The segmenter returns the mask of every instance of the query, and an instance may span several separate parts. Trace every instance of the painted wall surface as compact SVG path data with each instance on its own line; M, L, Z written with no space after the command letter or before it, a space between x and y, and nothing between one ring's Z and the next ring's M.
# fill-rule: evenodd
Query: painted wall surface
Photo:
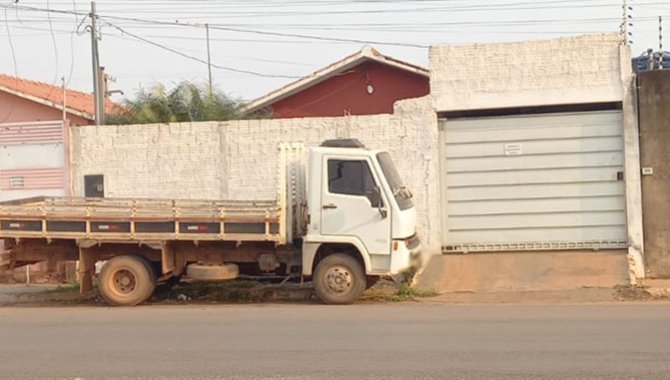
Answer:
M626 61L630 72L630 51L626 49L620 50L618 33L611 33L566 38L508 43L433 46L430 50L431 90L436 111L449 111L506 108L528 106L608 102L622 101L624 96L620 63Z
M128 126L76 127L72 134L74 195L83 195L84 175L101 174L105 176L105 195L111 197L274 199L277 193L277 149L281 142L301 142L313 147L328 138L355 137L371 148L382 148L390 151L407 183L414 193L419 219L419 231L429 246L439 248L441 241L440 221L444 208L439 193L439 149L436 111L453 110L594 102L622 101L624 97L625 66L627 50L619 48L616 35L605 34L543 41L530 41L512 44L455 46L440 46L431 48L432 82L433 96L396 102L393 114L359 116L249 120L215 123ZM584 57L598 57L597 63L592 59Z
M642 176L642 196L646 270L649 277L670 277L670 253L667 249L670 245L670 186L670 150L668 146L670 142L670 71L661 71L642 72L638 73L640 143L641 167L653 170L652 174Z
M393 103L399 100L426 96L430 93L429 81L427 77L405 71L375 62L365 62L339 75L335 76L277 102L272 105L274 118L315 117L358 115L389 114L393 113ZM368 85L372 87L372 93L368 93Z
M84 175L101 174L105 175L105 194L109 197L126 197L234 199L277 199L278 147L281 142L303 143L313 147L330 138L345 137L358 138L370 148L389 150L395 161L402 176L414 193L419 219L419 231L427 246L440 247L440 214L438 184L437 123L428 97L397 102L394 115L358 116L331 118L302 118L163 125L93 126L78 127L72 130L74 195L84 195Z
M62 111L57 109L10 94L4 92L0 92L0 123L28 122L41 121L62 120ZM67 115L71 125L88 125L93 123L92 121L72 114Z
M226 194L226 167L225 146L222 142L225 136L219 123L186 123L139 125L99 126L82 126L71 129L72 147L73 195L84 196L84 175L104 175L105 196L113 198L123 197L203 199L217 199L224 198Z
M63 122L59 121L8 123L0 124L0 201L27 198L37 196L62 196L66 194L66 182L67 171L65 138Z

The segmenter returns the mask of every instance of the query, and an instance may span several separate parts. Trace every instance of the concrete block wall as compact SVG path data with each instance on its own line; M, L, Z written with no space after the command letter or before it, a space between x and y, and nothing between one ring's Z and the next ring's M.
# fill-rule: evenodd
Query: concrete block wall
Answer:
M278 147L280 143L303 143L307 146L318 146L323 140L341 137L355 137L371 148L379 147L380 143L364 136L386 126L387 131L390 126L390 115L334 117L320 118L301 118L235 121L222 124L222 133L225 133L226 159L228 166L228 197L232 199L274 199L277 194Z
M84 196L84 175L104 174L105 197L124 198L129 197L194 199L198 198L215 199L225 196L225 158L222 153L222 149L220 127L218 123L177 123L169 125L162 124L146 125L102 126L88 126L74 127L71 134L73 195Z
M619 50L619 34L610 33L564 38L507 43L434 46L430 48L431 90L436 111L448 111L567 104L622 101L624 94L621 74L622 64L626 62L630 73L630 54L628 50ZM627 51L628 57L622 57Z
M341 137L359 138L368 148L389 150L402 176L415 195L418 217L419 231L427 246L436 250L440 245L440 229L437 120L429 97L398 101L393 115L353 116L347 117L245 120L216 123L187 123L166 125L88 126L75 128L72 135L73 156L72 166L75 196L84 196L84 174L101 174L105 175L105 196L110 197L128 197L234 199L275 199L277 195L278 149L280 143L287 142L303 143L307 146L317 146L325 139Z

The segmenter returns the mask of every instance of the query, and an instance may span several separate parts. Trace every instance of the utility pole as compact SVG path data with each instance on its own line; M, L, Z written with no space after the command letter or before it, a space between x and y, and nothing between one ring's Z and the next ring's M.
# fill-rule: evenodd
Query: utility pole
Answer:
M96 3L92 0L91 5L91 11L89 15L91 19L90 31L91 33L91 49L92 57L93 75L94 101L95 125L100 125L104 124L104 92L101 80L101 73L99 61L97 25Z
M211 61L210 42L210 38L209 27L208 23L205 23L206 34L207 48L207 53L208 73L209 95L210 99L212 97L213 91L212 78Z

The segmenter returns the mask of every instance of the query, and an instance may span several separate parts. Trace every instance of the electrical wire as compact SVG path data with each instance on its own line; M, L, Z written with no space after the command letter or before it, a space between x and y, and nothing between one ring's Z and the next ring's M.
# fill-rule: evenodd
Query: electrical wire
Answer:
M107 25L125 34L138 40L162 49L183 57L192 60L205 64L209 64L207 61L184 53L180 51L152 41L133 33L129 32L118 26L102 19L101 20ZM284 78L295 79L300 77L277 74L266 74L249 70L238 69L230 67L215 64L211 64L212 67L223 70L239 73L252 75L261 77L274 78Z
M145 13L154 15L168 13L172 14L176 13L181 15L181 18L186 18L186 14L199 14L212 17L218 14L227 18L240 17L271 17L294 16L315 16L361 14L404 13L413 12L424 13L445 12L502 11L510 11L544 9L557 9L574 8L578 9L612 7L611 2L589 4L582 0L547 0L543 1L528 1L498 4L458 5L434 7L408 8L394 8L343 10L324 11L320 10L307 10L283 12L275 11L240 11L221 10L221 6L198 9L191 5L187 8L181 8L143 9L135 7L130 8L117 8L115 12L124 12L131 11L136 14ZM639 5L667 5L667 2L646 2ZM387 2L387 4L394 4L394 2ZM258 9L258 5L253 8Z
M266 26L260 25L246 25L250 28L231 27L229 23L225 25L210 23L212 27L227 31L242 33L257 34L272 36L279 36L330 42L364 43L389 46L396 46L424 48L428 45L412 43L393 43L382 41L377 41L365 39L357 39L317 36L298 33L283 33L281 32L258 30L270 27L274 28L281 27L277 25ZM142 18L107 15L103 18L117 20L116 25L121 26L123 25L117 21L127 21L136 22L142 24L148 24L170 26L188 26L203 27L199 24L192 24L175 21L164 21L152 19L144 19ZM335 30L363 30L367 31L374 29L372 25L359 28L343 28L339 26L331 26L319 27L319 24L313 25L306 24L305 28L328 31ZM489 10L502 8L498 5L495 9L494 5L488 4L489 5L470 6L467 8L460 8L469 10L476 9L484 9ZM536 4L528 2L507 3L507 6L512 5L519 7L521 5ZM531 22L525 21L517 21L513 25L522 26L531 24ZM551 3L563 4L577 0L556 0ZM588 4L579 6L574 5L570 7L604 6L602 4ZM475 22L468 23L462 23L470 26L483 25L487 23ZM392 31L401 33L407 30L406 27ZM427 29L420 26L413 26L412 29ZM538 6L526 7L522 9L536 9ZM29 7L25 7L31 10L40 10L39 8ZM301 24L292 24L296 28L300 28ZM550 20L554 22L568 22L560 20ZM593 21L585 20L584 23L593 23ZM445 8L453 11L459 8ZM378 31L381 26L377 26ZM389 26L384 27L388 30ZM352 13L348 11L344 13ZM604 20L602 22L608 22Z
M383 46L392 46L407 47L427 49L429 45L424 45L409 43L393 43L360 39L353 39L330 37L325 37L309 35L262 31L246 29L235 28L216 26L210 26L211 29L216 29L220 30L263 35L301 38L322 41L326 41L347 42L354 43L371 44Z
M50 0L47 0L46 3L47 11L47 15L50 33L53 45L55 62L54 79L49 91L45 99L50 99L51 95L56 87L57 82L58 80L59 64L58 49L53 27L51 16L50 7Z
M74 22L75 27L71 33L70 31L70 38L71 58L70 67L66 82L64 86L67 88L69 85L73 75L74 69L74 37L79 27L79 22L77 14L76 16L77 11L76 0L72 0L72 3L75 15L74 15L75 24Z
M376 41L360 39L355 39L328 37L309 35L289 33L271 32L237 28L232 28L220 26L211 27L211 28L242 33L257 34L261 35L289 37L307 39L322 41L326 41L370 44L374 44L382 46L394 46L420 48L428 48L428 45L424 45L409 43L393 43L381 41ZM205 26L200 24L187 24L176 22L172 22L152 20L128 17L116 16L104 16L99 19L109 19L131 21L164 25L173 25L197 27L200 28ZM47 10L33 7L23 6L22 9L34 11L53 12L67 14L82 14L75 12L60 10Z
M515 20L505 21L499 17L492 21L458 19L451 22L411 22L404 14L415 13L423 18L428 13L447 14L451 12L516 12L552 9L559 12L563 9L602 9L615 7L611 0L512 0L477 4L471 1L435 0L295 0L288 1L193 0L186 3L179 0L145 1L116 0L112 3L105 3L101 19L106 19L105 26L114 25L114 36L118 33L131 39L157 47L191 60L206 64L204 60L188 54L186 49L166 45L154 39L204 40L199 37L189 37L188 32L178 36L160 34L179 27L202 28L203 24L182 22L189 19L200 20L221 17L225 22L215 23L209 22L210 28L233 33L263 36L267 38L211 38L212 41L312 44L371 44L383 46L395 46L425 49L429 44L411 41L412 35L405 40L411 43L378 41L374 39L349 38L333 35L334 31L348 32L359 31L381 33L461 33L468 27L467 33L484 34L532 34L537 35L586 33L594 31L590 27L602 29L599 25L604 25L621 20L614 17L589 18L579 19L560 13L554 18L549 17L544 20ZM22 5L14 4L18 22L24 24L18 17L18 10L47 13L52 43L58 30L54 28L54 23L71 22L72 17L85 21L87 13L82 13L77 9L75 0L47 1L47 9L38 7L39 2L21 1ZM404 18L398 23L370 23L370 18L378 14L400 14ZM271 78L296 78L292 76L266 74L223 66L211 65L218 69ZM295 16L315 23L280 23L283 16ZM667 1L662 2L647 0L634 4L641 7L668 6ZM277 17L275 24L258 21L235 20L235 18L255 18ZM366 16L366 22L352 23L342 18L360 14ZM74 57L73 41L74 35L70 33L71 63L68 84L72 76ZM321 23L314 18L332 14L333 23ZM37 14L34 19L26 20L27 24L37 25L45 20ZM180 19L173 21L165 20L168 14L176 14ZM548 24L559 25L555 29L565 28L566 30L545 30ZM584 30L562 25L585 25ZM31 29L25 26L15 28L30 30L45 30L36 28ZM303 33L296 30L305 31L310 30L324 33ZM140 29L153 29L154 33L138 31ZM517 30L499 30L502 28L517 28ZM73 5L73 10L61 8ZM135 17L125 16L132 11ZM0 4L3 8L8 9L9 5ZM636 16L636 22L645 19ZM268 61L257 58L257 62Z
M10 49L10 55L12 59L15 76L19 77L18 76L18 67L16 58L15 53L15 51L11 35L11 33L9 25L7 22L7 9L4 10L5 21L5 25L7 33L8 41Z
M210 25L210 29L214 29L244 33L264 35L300 38L313 40L324 41L371 44L383 46L395 46L421 48L427 48L430 46L410 43L393 43L360 39L354 39L316 36L312 35L272 32L254 30ZM204 28L204 24L171 22L133 18L114 16L106 16L103 18L140 22L163 25L173 25Z
M8 9L6 7L4 10L5 23L10 51L11 56L13 64L14 71L15 77L18 77L18 67L16 58L15 51L11 35L9 24L7 22L8 17L7 16ZM11 116L14 110L15 106L15 102L12 102L9 110L7 114L0 122L1 123L6 122Z

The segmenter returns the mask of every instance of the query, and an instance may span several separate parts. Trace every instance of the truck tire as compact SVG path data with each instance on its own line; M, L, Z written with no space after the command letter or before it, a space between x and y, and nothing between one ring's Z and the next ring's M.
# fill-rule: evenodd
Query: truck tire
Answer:
M135 306L147 300L154 292L156 285L156 279L153 271L149 263L144 259L138 256L125 255L115 257L107 261L101 270L100 274L99 285L100 293L110 304L118 306Z
M357 300L365 289L367 280L363 269L360 263L354 258L345 254L333 254L323 259L317 266L313 276L313 280L316 294L318 298L327 304L350 304Z
M222 281L235 279L239 277L239 267L235 264L228 264L212 265L195 263L187 265L187 271L186 273L189 278L200 281Z

